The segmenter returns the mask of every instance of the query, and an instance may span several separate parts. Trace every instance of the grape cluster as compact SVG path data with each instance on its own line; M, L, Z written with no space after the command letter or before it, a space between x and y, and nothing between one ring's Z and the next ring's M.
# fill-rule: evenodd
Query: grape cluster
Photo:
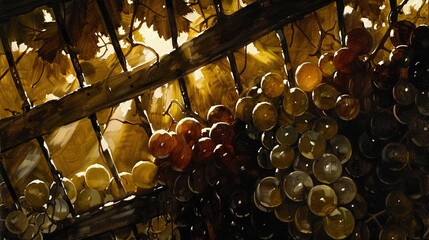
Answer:
M22 210L10 211L6 209L7 214L5 222L6 227L12 236L17 236L21 239L43 239L42 233L51 233L55 231L59 222L71 217L69 205L63 197L57 184L54 182L49 186L46 182L37 179L30 182L25 188L24 195L20 197L20 203ZM121 193L116 182L110 174L106 167L100 164L93 164L88 167L85 172L80 172L76 174L70 179L63 177L62 182L68 198L73 205L75 211L79 214L87 212L108 202L120 200L125 197ZM138 190L147 189L154 187L156 183L155 178L157 170L157 166L151 161L139 161L134 166L131 173L123 172L119 174L120 179L127 195L135 194Z

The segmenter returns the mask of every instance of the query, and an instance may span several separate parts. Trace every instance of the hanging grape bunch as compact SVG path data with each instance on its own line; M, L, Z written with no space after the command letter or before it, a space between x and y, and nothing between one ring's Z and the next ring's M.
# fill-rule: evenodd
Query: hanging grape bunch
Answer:
M427 116L428 80L427 54L420 54L423 50L427 51L428 26L416 27L408 21L401 21L394 24L390 39L395 46L388 59L372 66L367 57L372 48L372 37L365 28L351 29L346 38L346 46L333 53L324 53L317 64L305 62L296 69L294 83L284 80L280 75L269 73L263 76L258 86L248 91L247 95L238 100L235 115L240 121L245 123L248 136L261 142L256 161L265 171L260 174L255 188L254 202L258 210L274 214L277 219L288 224L289 234L296 239L310 238L319 239L341 239L357 237L365 239L394 237L400 239L417 238L422 235L423 226L417 224L428 219L427 214L420 214L427 206L423 199L422 178L427 173L421 168L427 166L427 145L429 141ZM420 208L412 210L421 202Z

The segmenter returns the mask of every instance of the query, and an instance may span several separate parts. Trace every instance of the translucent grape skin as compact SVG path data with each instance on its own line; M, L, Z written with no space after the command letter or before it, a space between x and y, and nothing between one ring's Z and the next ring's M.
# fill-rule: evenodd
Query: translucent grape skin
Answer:
M156 158L163 159L168 157L177 145L177 138L173 137L172 134L164 130L158 130L153 133L149 139L149 149L152 155Z
M321 71L317 64L316 64L309 62L304 62L297 67L295 74L295 80L298 87L304 91L309 92L313 91L322 81L323 76Z
M343 176L336 181L332 184L332 187L336 193L338 198L338 203L341 204L347 204L351 202L355 197L357 193L357 188L354 182L351 178Z
M355 220L353 214L347 209L343 207L340 207L336 209L330 214L324 218L324 228L326 233L331 237L335 239L343 239L349 236L353 231L355 224Z
M269 73L265 74L262 78L261 83L261 87L262 91L267 97L274 98L278 97L282 95L285 88L285 86L283 82L283 78L279 74L273 73Z
M340 95L337 99L335 110L337 114L337 116L343 120L348 121L355 119L358 115L360 111L360 102L355 98L347 94Z
M323 155L325 151L326 147L326 142L322 135L320 133L312 131L308 131L301 136L299 140L298 147L300 152L306 157L312 159L316 159Z
M256 100L252 97L247 96L239 99L238 100L235 106L235 116L242 121L243 121L247 123L252 123L252 111L256 104Z
M273 177L264 177L258 184L256 188L256 196L257 198L263 206L270 208L279 206L282 202L283 200L281 192L280 182L277 178Z
M373 41L372 36L369 31L364 28L354 28L348 32L346 36L346 46L352 51L358 55L368 54L372 48L372 43Z
M337 98L340 94L340 93L335 87L331 85L326 83L322 83L315 88L312 93L312 100L316 107L322 110L330 110L334 108L336 103Z
M390 36L390 40L391 42L394 46L403 45L408 45L410 42L410 37L413 31L416 27L415 24L407 20L401 20L403 21L398 21L393 23L391 32Z
M202 133L201 134L202 129L202 125L196 119L189 117L187 117L182 119L177 123L176 128L176 132L178 137L183 137L185 140L187 144L192 145L201 137Z
M313 163L313 173L317 180L318 180L323 183L329 184L334 182L341 176L342 170L342 165L340 161L335 155L327 153L326 153L321 156L322 157L316 159Z
M278 115L277 110L272 103L266 102L262 102L257 104L256 104L252 112L253 122L254 126L258 129L262 131L268 131L275 127L275 126L277 122Z
M320 184L322 185L317 185L312 188L309 193L307 199L307 204L312 213L316 215L321 217L326 216L330 214L336 209L337 205L337 197L335 192L332 188L327 185L326 185Z
M192 150L192 158L196 163L203 164L208 163L208 160L210 160L213 154L215 147L216 146L214 142L211 138L203 137L202 137L193 145Z
M295 171L291 173L285 178L285 179L283 183L283 189L287 197L293 201L299 202L305 200L309 191L313 186L313 182L310 176L306 173L302 171Z
M294 87L290 89L289 93L286 93L283 100L283 107L286 113L287 113L293 116L297 116L301 115L307 110L308 106L308 98L305 92L299 88Z
M289 167L293 163L294 159L294 149L287 145L276 145L272 150L270 154L270 159L273 166L280 169L284 169Z
M330 77L332 77L335 71L336 71L333 61L334 54L330 52L325 52L327 53L322 54L319 59L318 61L318 65L320 69L322 72L323 76Z
M357 69L358 65L357 59L358 54L349 48L345 47L343 47L336 51L334 55L333 62L337 70L343 73L351 73L355 70Z
M208 111L207 117L207 121L210 126L216 123L220 122L224 122L231 125L234 121L235 119L230 109L223 105L214 105L213 107L212 105Z

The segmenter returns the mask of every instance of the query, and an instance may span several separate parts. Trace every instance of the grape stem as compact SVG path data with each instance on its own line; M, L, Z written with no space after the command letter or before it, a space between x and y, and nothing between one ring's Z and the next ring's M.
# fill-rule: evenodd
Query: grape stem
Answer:
M176 122L173 116L171 115L170 110L173 105L174 104L175 104L179 107L182 112L183 113L198 120L199 122L205 126L209 125L208 124L206 120L201 117L197 114L186 108L185 107L185 106L176 99L172 99L170 103L166 109L163 113L163 116L168 115L174 123L175 122Z
M385 42L386 42L390 35L391 29L392 31L393 25L391 24L389 24L389 26L387 30L378 44L374 50L370 55L368 59L368 60L372 62L375 58L378 53L381 49L384 49ZM400 12L406 3L408 3L409 0L403 0L399 6L395 10L391 10L391 12Z
M370 222L371 220L375 220L378 225L380 225L380 223L378 221L377 217L378 217L385 213L386 211L387 210L383 210L379 212L371 215L371 214L368 215L372 216L366 220L365 221L366 224Z

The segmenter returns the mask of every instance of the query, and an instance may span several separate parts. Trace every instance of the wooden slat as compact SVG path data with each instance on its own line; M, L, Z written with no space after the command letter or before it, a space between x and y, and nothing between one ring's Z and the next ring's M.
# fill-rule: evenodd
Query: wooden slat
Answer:
M298 17L307 14L334 1L332 0L301 0L299 1L272 1L272 3L265 1L254 3L230 16L226 17L222 22L207 30L197 37L187 42L163 58L156 64L142 66L130 72L126 72L84 88L78 90L57 100L50 101L36 107L27 112L0 121L0 141L1 152L42 135L47 134L59 127L86 117L99 111L135 97L150 89L164 84L172 80L176 79L220 58L268 33L293 21Z

